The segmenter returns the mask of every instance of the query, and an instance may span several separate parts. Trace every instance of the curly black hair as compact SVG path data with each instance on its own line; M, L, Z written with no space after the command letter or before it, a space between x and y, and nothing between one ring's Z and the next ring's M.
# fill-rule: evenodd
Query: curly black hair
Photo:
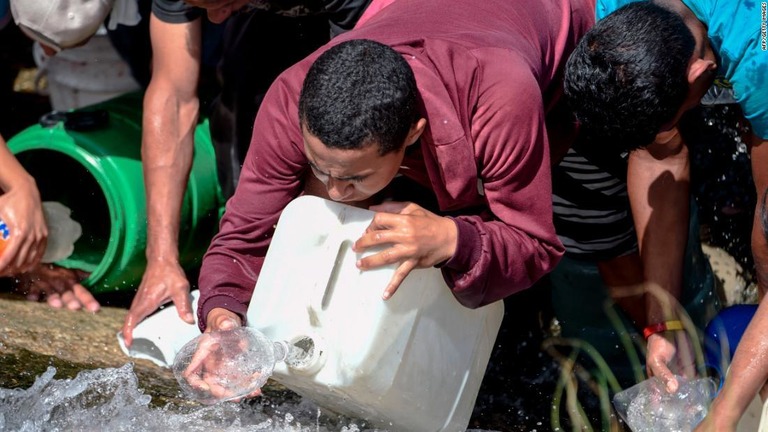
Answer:
M383 155L401 149L412 126L418 119L418 94L413 72L404 58L389 46L371 40L355 39L338 44L320 55L310 68L303 84L299 102L299 115L302 125L328 147L340 149L358 149L374 143L379 145L379 154Z
M564 90L588 142L609 146L621 152L633 150L650 144L663 125L672 121L684 102L688 92L687 69L695 48L695 39L679 14L649 2L635 2L620 8L596 24L581 40L566 64Z

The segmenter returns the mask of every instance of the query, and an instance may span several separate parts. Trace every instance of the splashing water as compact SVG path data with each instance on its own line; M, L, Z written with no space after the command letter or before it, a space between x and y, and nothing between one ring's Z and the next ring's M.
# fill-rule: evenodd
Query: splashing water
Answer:
M224 403L212 406L176 407L171 405L161 408L149 407L151 397L138 388L138 380L133 371L133 365L129 363L120 368L90 370L81 372L73 379L54 380L56 369L50 366L29 389L0 389L0 430L11 430L25 432L73 430L150 431L161 431L176 430L208 432L212 430L232 432L245 431L327 431L362 432L366 430L353 423L343 425L344 418L329 417L325 412L321 419L320 410L312 403L306 400L267 406L272 413L265 413L265 405L242 403Z

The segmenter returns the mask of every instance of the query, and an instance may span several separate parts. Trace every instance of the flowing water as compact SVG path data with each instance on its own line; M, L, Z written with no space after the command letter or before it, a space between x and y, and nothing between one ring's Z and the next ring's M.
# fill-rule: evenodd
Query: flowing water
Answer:
M316 405L302 399L285 401L275 404L262 400L257 403L224 403L211 406L175 406L170 404L155 408L150 405L152 397L139 388L132 363L119 368L107 368L83 371L73 379L55 379L56 369L50 366L28 389L0 389L0 430L15 431L63 431L70 430L87 431L91 430L130 431L248 431L365 431L365 425L325 414Z
M27 389L0 389L0 431L40 432L47 431L116 431L135 432L187 431L194 432L225 431L229 432L250 431L339 431L346 432L383 431L382 429L368 428L364 422L352 420L326 412L308 400L298 397L282 397L280 402L272 403L268 397L240 403L224 403L208 406L176 406L171 403L159 408L150 406L152 397L140 388L131 362L119 368L106 368L82 371L74 379L56 379L56 368L50 367Z

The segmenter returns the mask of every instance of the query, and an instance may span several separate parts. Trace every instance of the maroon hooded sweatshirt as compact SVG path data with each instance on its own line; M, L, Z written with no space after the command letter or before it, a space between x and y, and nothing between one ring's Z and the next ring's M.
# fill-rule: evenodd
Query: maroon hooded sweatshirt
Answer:
M428 122L416 157L405 158L402 174L432 189L443 212L473 209L474 213L453 217L459 231L456 254L440 268L457 301L473 309L527 288L555 267L564 251L552 224L550 163L545 114L559 100L563 64L581 36L594 22L594 8L589 0L395 0L360 27L343 34L279 76L266 95L255 120L253 136L236 192L227 205L218 233L203 260L199 281L201 294L198 313L203 330L209 310L220 306L244 316L280 213L289 202L300 195L308 168L298 117L298 100L303 81L312 62L331 46L350 39L369 39L384 43L403 55L413 70L421 98L421 114Z

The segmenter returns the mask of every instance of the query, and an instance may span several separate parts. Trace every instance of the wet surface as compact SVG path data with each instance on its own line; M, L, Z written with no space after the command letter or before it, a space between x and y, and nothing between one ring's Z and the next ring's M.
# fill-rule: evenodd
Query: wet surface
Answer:
M153 403L163 405L167 402L183 402L178 393L178 387L170 371L161 368L148 361L131 359L123 354L117 343L116 334L121 326L126 309L105 307L97 314L52 309L43 303L29 302L19 296L3 293L0 297L0 365L0 388L28 388L50 365L57 369L57 378L73 378L82 370L111 367L119 367L130 361L135 363L135 371L142 386L154 395Z

